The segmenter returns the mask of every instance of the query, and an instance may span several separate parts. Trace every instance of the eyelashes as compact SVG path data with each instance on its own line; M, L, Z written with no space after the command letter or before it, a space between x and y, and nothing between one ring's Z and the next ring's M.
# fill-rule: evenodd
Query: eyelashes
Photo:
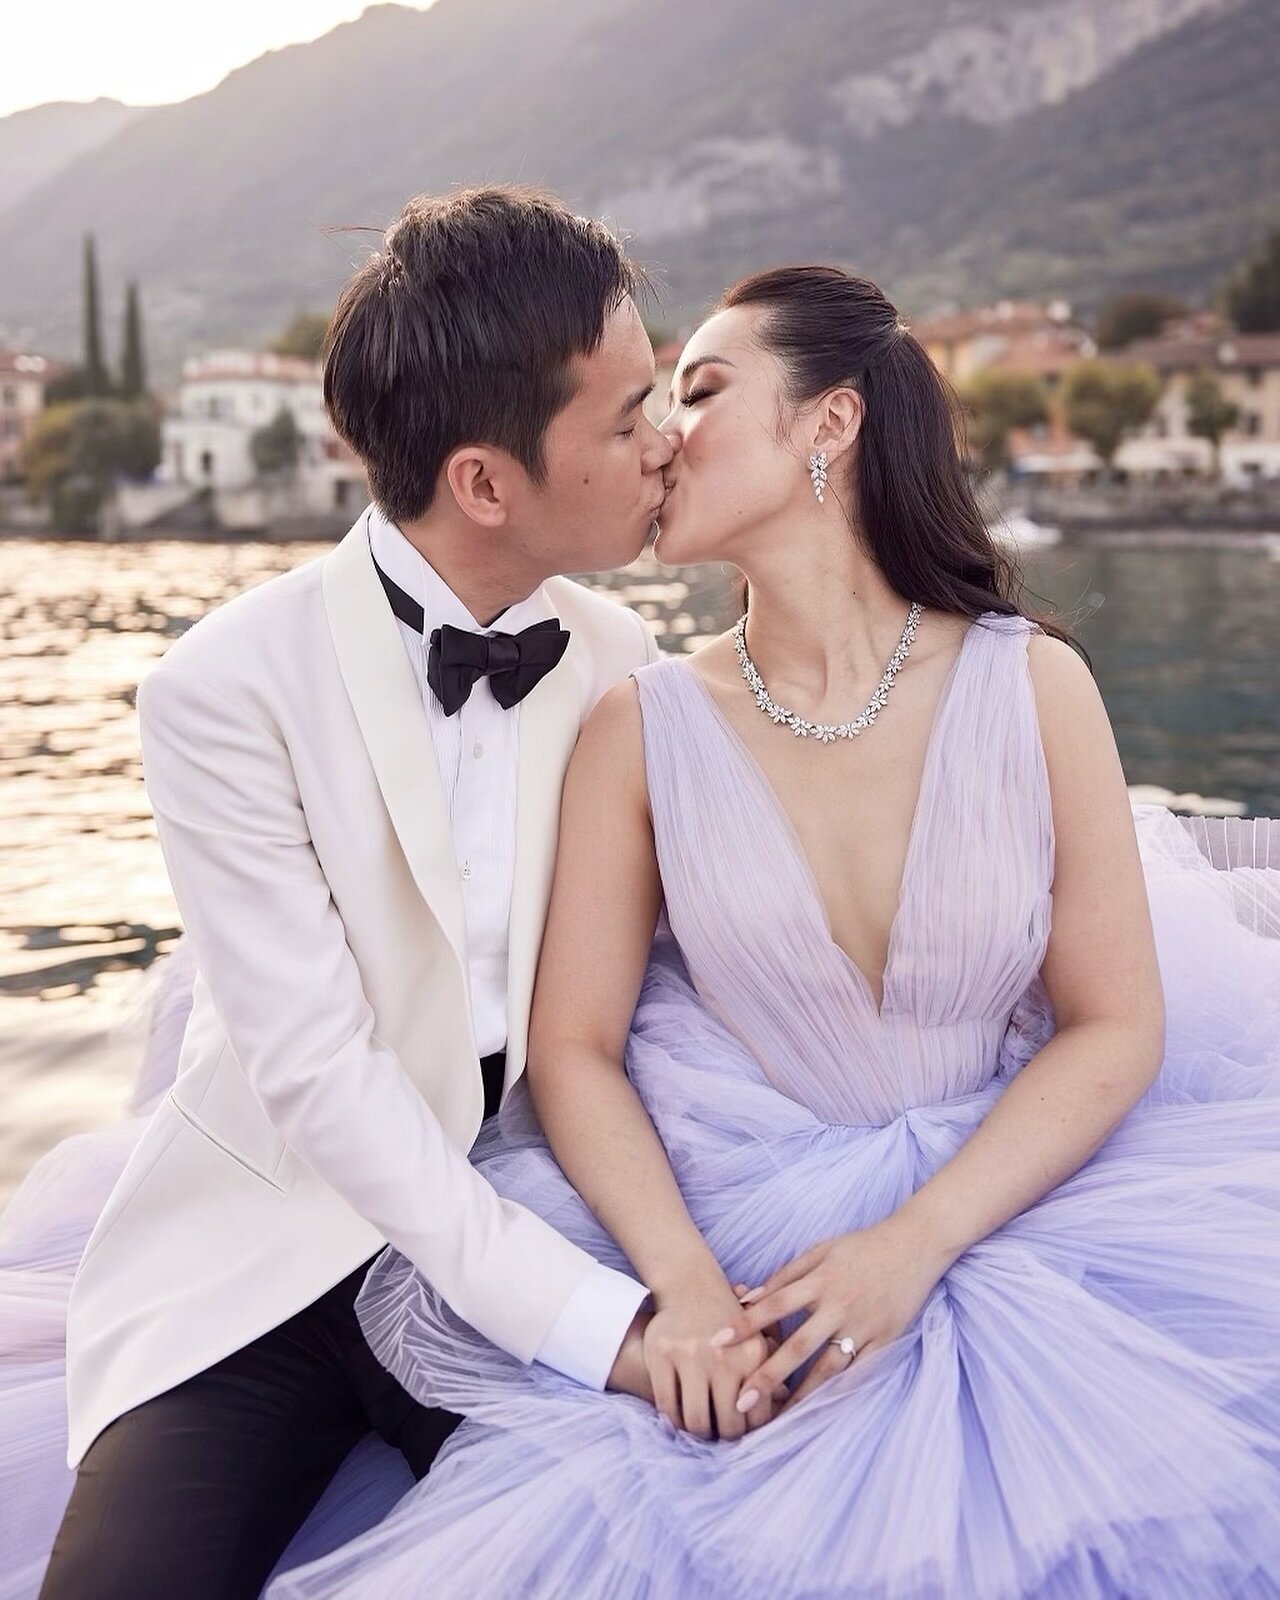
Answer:
M692 391L681 400L681 405L688 407L694 406L701 401L711 396L714 391L702 390Z

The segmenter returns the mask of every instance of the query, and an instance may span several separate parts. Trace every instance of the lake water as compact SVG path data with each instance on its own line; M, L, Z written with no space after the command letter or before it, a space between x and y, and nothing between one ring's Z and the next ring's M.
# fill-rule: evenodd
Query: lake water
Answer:
M0 750L4 844L0 865L0 1091L7 1112L0 1133L0 1197L41 1150L66 1133L117 1114L138 1047L126 1020L137 1010L142 970L176 936L177 922L141 780L132 690L150 663L202 613L246 588L324 552L322 546L165 542L119 545L0 538L0 683L5 711ZM1151 784L1235 803L1251 814L1280 815L1280 562L1263 545L1169 544L1144 540L1060 545L1025 557L1029 588L1068 614L1091 656L1131 784ZM669 649L685 650L737 617L731 574L717 569L666 571L648 560L598 581L649 616Z

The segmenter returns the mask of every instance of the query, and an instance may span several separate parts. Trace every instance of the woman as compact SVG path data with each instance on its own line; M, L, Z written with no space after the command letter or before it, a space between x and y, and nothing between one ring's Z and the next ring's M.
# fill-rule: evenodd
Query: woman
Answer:
M747 623L688 658L657 663L605 698L584 733L566 785L561 849L535 1003L526 1100L513 1099L478 1158L491 1182L615 1266L629 1262L654 1293L645 1353L658 1410L519 1365L458 1324L400 1256L381 1257L360 1304L370 1342L409 1390L468 1416L425 1481L367 1536L277 1582L272 1597L464 1595L973 1597L1263 1597L1280 1587L1280 871L1214 872L1183 823L1155 807L1133 819L1109 726L1087 667L1062 636L1019 615L1014 574L989 539L966 486L945 391L927 357L875 286L830 268L765 273L732 290L684 350L666 430L676 448L657 552L668 562L732 561L749 579Z

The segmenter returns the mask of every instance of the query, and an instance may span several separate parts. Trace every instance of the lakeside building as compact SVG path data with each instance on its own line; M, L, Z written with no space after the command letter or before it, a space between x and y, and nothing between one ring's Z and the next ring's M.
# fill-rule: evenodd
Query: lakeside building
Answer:
M39 354L0 350L0 481L17 479L20 452L27 437L44 407L46 385L65 370L63 364Z
M1020 475L1062 480L1087 478L1101 471L1101 463L1092 448L1073 435L1066 424L1062 390L1066 375L1074 365L1097 356L1096 341L1084 330L1065 322L1047 321L1022 329L1006 343L989 365L996 370L1037 380L1046 397L1047 420L1026 428L1013 429L1008 442L1010 457Z
M1190 433L1186 393L1197 372L1212 372L1225 398L1237 407L1238 421L1222 435L1219 454L1223 481L1242 488L1263 480L1280 480L1280 332L1240 333L1229 329L1209 330L1178 323L1159 337L1135 342L1116 354L1124 359L1150 365L1162 379L1162 394L1150 421L1121 447L1116 461L1127 473L1163 482L1175 477L1208 476L1214 471L1214 454L1210 441Z
M1008 301L924 320L913 330L946 378L961 386L982 370L999 370L1034 377L1046 393L1049 416L1045 423L1011 432L1008 450L1015 475L1066 486L1095 482L1102 474L1102 463L1090 446L1074 437L1066 425L1061 395L1066 373L1078 361L1094 358L1150 366L1161 380L1161 395L1150 420L1121 444L1114 467L1126 478L1157 484L1212 478L1215 464L1212 444L1190 431L1186 392L1195 373L1209 370L1240 414L1237 423L1223 435L1219 456L1222 481L1240 489L1265 480L1280 480L1280 333L1243 334L1231 329L1213 312L1196 312L1169 324L1159 336L1135 341L1114 351L1100 352L1089 332L1072 324L1066 305Z
M170 485L213 492L220 522L229 527L246 526L283 514L305 515L355 514L368 498L367 484L358 460L334 432L324 409L321 367L316 362L264 352L228 349L211 352L185 361L171 414L164 419L162 479ZM299 437L297 466L279 483L265 483L253 463L252 436L284 411L292 416Z
M1030 353L1038 344L1059 345L1064 341L1076 351L1075 360L1097 350L1087 332L1071 325L1071 307L1063 300L1044 305L1023 301L1003 300L993 305L941 313L911 323L911 331L952 385L962 386L983 369L1014 360L1030 361Z

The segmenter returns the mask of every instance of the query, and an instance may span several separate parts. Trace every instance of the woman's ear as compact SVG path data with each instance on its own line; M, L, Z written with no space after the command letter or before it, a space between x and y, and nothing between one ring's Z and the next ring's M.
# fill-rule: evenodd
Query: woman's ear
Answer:
M865 413L863 397L849 386L831 390L819 403L815 413L814 450L823 451L832 459L852 447L859 435Z
M507 461L501 452L482 446L468 446L456 450L445 463L443 475L457 506L470 520L486 528L502 527L508 518Z

